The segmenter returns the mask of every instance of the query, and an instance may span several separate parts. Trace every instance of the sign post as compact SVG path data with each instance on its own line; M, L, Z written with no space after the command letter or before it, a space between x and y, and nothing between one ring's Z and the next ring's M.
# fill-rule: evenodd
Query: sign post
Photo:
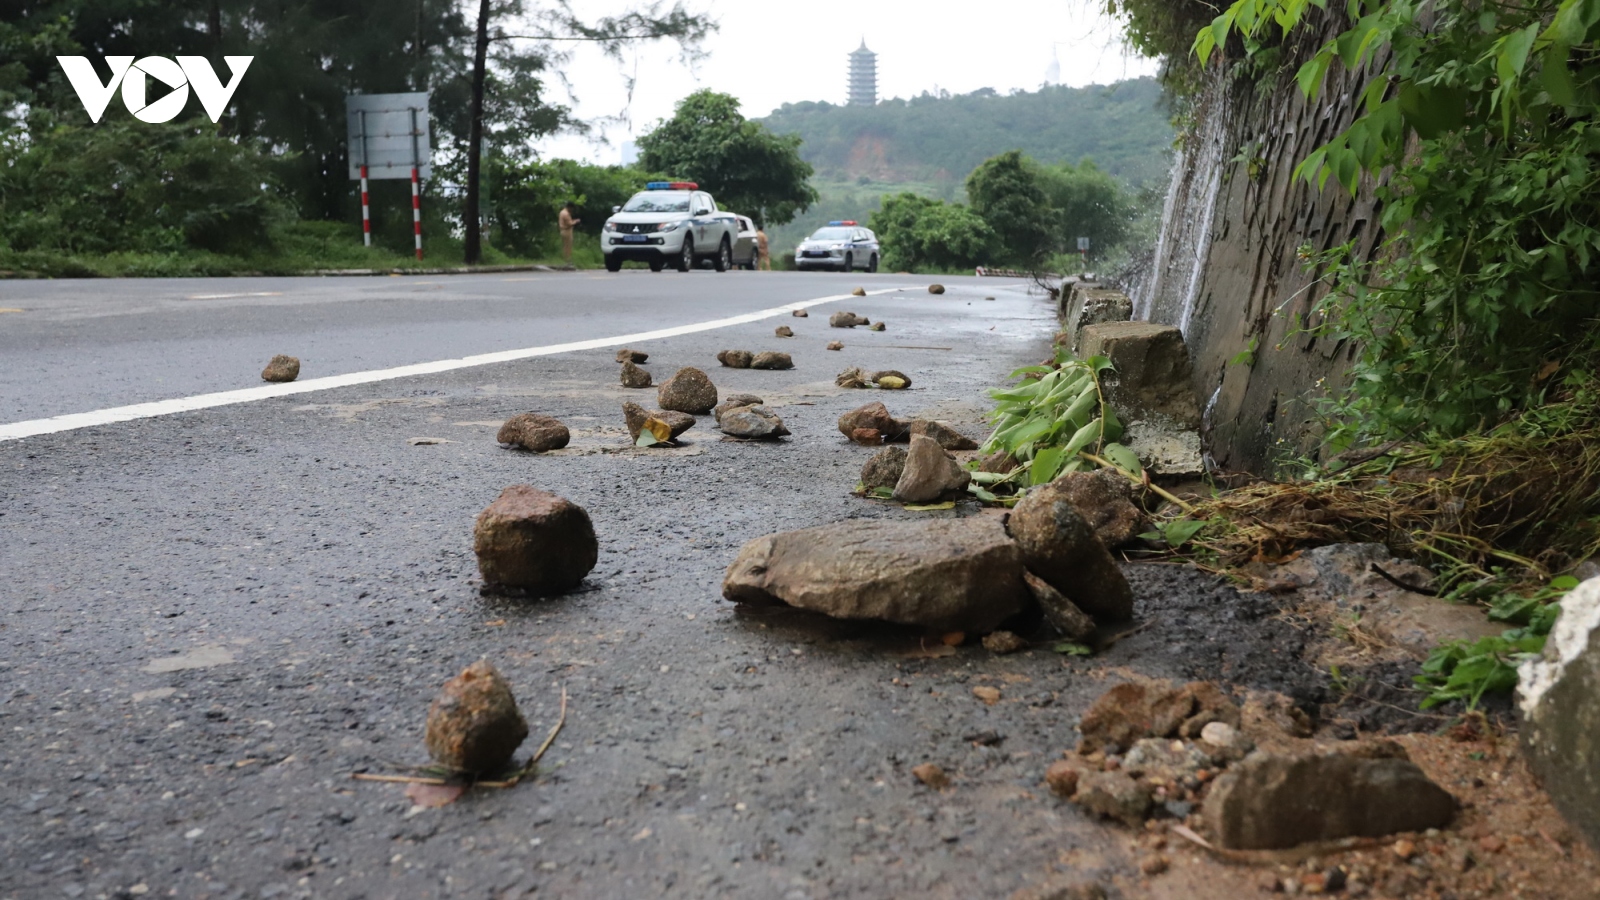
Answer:
M348 145L350 149L350 178L360 180L364 245L371 245L368 179L409 179L411 183L415 258L422 259L420 207L420 179L431 177L431 141L427 91L410 93L354 95L347 96Z
M1087 253L1090 248L1090 238L1081 236L1077 238L1077 246L1082 261L1081 268L1082 272L1087 272Z

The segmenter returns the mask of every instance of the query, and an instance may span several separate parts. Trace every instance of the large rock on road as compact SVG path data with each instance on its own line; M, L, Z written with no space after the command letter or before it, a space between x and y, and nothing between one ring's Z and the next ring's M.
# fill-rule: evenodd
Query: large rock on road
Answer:
M598 558L598 543L589 516L581 507L555 494L524 485L506 487L496 499L477 516L474 532L474 547L485 584L491 588L513 588L537 595L557 594L575 588L594 567Z
M1527 760L1561 813L1600 850L1600 578L1584 581L1561 600L1562 612L1547 640L1542 657L1523 664L1519 672L1518 702L1524 719L1521 735Z

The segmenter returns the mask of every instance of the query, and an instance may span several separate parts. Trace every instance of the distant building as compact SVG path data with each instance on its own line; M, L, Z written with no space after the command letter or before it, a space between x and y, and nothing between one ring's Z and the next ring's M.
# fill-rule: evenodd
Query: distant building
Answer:
M636 144L631 141L626 141L621 144L620 151L620 161L622 166L630 166L638 162L639 156L639 152Z
M861 46L849 55L848 105L873 106L877 101L876 78L876 54L868 49L863 38Z
M1059 59L1053 44L1052 47L1052 56L1045 73L1044 80L1044 84L1049 85L1055 85L1061 83L1061 69Z

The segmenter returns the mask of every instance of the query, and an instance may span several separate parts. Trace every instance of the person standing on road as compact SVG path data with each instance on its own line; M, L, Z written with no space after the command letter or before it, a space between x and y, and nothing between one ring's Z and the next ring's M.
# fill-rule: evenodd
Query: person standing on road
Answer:
M561 209L558 216L558 226L561 236L563 261L568 265L572 264L574 232L575 227L581 223L581 219L575 218L573 214L576 210L575 202L568 201Z
M769 250L769 240L763 229L758 227L755 239L756 239L758 258L758 270L767 271L771 270Z

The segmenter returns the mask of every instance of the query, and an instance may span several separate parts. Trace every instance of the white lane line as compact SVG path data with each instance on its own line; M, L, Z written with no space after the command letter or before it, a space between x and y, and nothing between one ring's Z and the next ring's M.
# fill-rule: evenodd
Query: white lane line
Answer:
M283 292L251 292L247 293L230 293L189 295L184 299L191 300L206 300L239 298L258 297L281 296Z
M854 294L840 294L788 304L725 318L643 332L537 347L504 351L305 380L282 384L267 384L249 388L177 398L0 425L0 442L131 420L154 417L311 392L557 354L662 339L753 322L813 306L854 298ZM902 289L897 287L868 291L867 296L891 293Z

